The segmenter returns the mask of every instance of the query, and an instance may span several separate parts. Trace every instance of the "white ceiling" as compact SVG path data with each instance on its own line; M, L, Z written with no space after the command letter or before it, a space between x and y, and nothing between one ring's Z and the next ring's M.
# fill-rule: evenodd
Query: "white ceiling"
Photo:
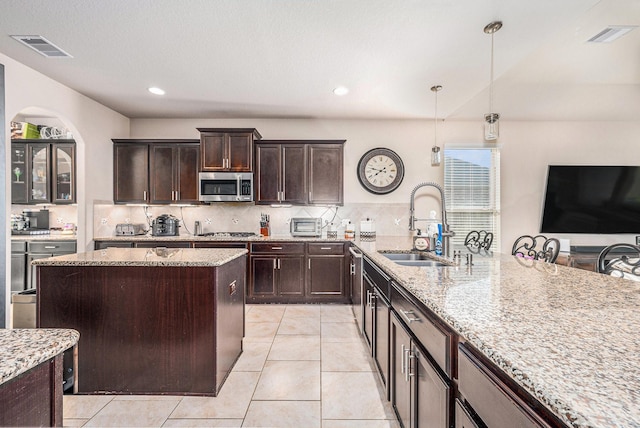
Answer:
M608 25L640 25L640 0L145 0L2 0L0 7L0 51L129 117L253 118L266 117L343 118L434 118L434 95L429 89L434 83L444 86L438 97L438 116L450 119L477 119L487 112L491 37L482 31L490 21L501 20L505 25L495 36L495 62L494 109L506 120L640 120L640 28L611 44L593 44L584 42ZM71 54L74 59L48 59L16 42L8 35L41 35ZM145 88L158 85L168 92L164 97L152 96ZM337 98L331 91L340 84L349 87L350 94Z

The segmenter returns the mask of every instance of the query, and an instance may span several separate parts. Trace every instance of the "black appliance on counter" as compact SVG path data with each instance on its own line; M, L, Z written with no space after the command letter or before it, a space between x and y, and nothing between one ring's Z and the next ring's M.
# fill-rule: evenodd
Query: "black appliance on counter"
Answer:
M24 210L21 215L12 215L12 235L40 235L49 234L49 211L45 209L41 210Z
M174 216L166 214L162 214L152 221L152 236L178 236L179 234L178 227L179 229L179 220Z

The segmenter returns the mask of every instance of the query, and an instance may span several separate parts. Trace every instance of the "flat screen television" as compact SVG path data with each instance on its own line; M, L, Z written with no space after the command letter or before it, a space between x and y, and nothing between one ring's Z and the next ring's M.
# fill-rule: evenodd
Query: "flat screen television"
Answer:
M561 166L551 165L548 170L542 217L541 233L611 234L640 234L640 166Z

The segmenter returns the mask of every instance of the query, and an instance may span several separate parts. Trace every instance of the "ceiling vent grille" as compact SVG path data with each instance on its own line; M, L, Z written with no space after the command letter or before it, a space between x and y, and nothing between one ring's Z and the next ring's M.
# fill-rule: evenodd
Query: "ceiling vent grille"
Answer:
M636 26L609 26L604 29L589 39L588 42L597 43L610 43L620 38L631 31L638 27Z
M73 58L72 56L42 36L36 35L11 35L12 38L34 50L47 58Z

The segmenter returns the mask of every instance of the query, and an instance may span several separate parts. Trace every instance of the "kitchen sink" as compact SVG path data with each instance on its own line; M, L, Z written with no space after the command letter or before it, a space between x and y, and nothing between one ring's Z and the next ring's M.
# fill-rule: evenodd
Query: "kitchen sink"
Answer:
M447 266L447 264L433 259L423 254L415 253L378 253L385 257L400 265L407 266L433 267L442 266Z

